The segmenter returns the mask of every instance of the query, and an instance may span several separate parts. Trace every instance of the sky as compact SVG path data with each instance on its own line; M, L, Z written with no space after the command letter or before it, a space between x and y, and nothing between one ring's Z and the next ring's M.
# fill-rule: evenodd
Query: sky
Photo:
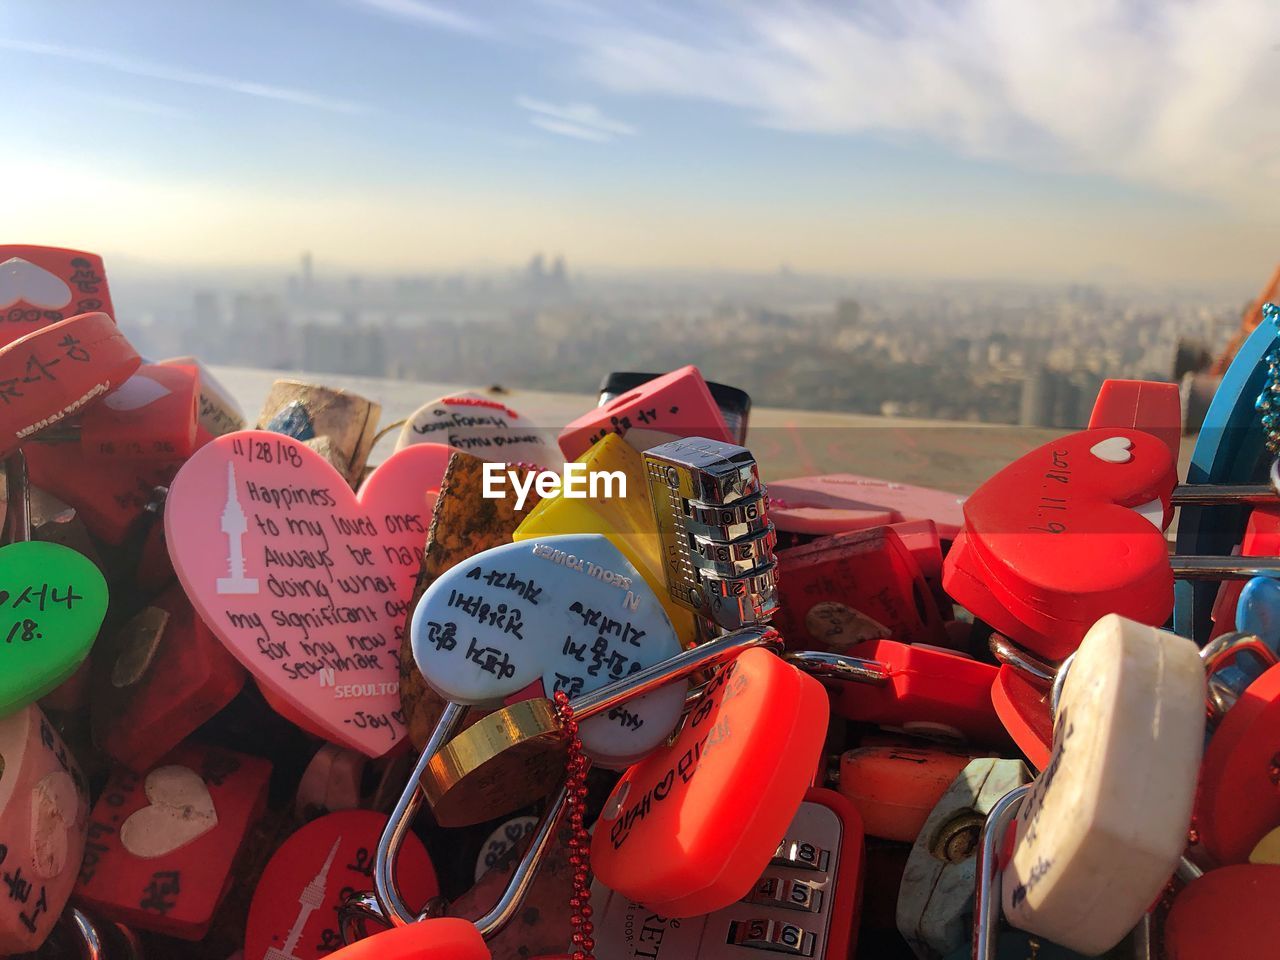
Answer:
M0 0L0 83L4 85L3 232L8 241L70 246L153 266L284 266L309 249L319 263L387 272L515 265L537 250L565 255L572 269L777 270L873 277L1120 281L1260 286L1280 256L1280 5L1271 0L1078 0L1052 4L1010 0L901 0L897 2L474 0Z

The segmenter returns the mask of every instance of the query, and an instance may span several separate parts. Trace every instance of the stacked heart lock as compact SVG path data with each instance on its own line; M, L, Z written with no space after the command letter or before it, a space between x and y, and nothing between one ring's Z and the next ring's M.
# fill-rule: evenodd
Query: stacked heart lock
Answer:
M278 380L254 424L195 358L144 363L118 328L101 258L81 251L15 245L0 249L0 431L7 494L0 578L0 956L281 960L379 957L886 958L1269 955L1267 895L1280 886L1280 549L1280 467L1280 358L1274 308L1229 370L1180 484L1181 411L1172 385L1108 380L1087 427L1030 450L966 497L847 473L764 481L747 443L750 397L687 366L662 374L610 372L597 404L557 433L487 393L466 390L429 400L403 421L383 426L377 402L317 384ZM607 475L617 487L574 497L569 477ZM1205 924L1207 904L1229 922Z

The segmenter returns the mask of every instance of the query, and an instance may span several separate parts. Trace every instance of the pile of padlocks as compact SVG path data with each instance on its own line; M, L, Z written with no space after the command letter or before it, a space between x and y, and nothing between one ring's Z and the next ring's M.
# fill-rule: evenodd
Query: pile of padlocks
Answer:
M1280 330L1266 322L1240 350L1198 440L1186 483L1179 483L1180 403L1173 385L1113 380L1102 388L1089 427L1030 451L967 497L843 474L763 484L746 442L750 398L687 367L662 375L610 374L598 404L555 435L493 399L471 393L431 401L404 422L380 429L377 403L320 386L278 381L253 429L220 385L191 357L145 364L116 327L101 260L92 253L0 246L0 432L7 496L0 587L0 956L228 960L593 957L599 960L1134 957L1179 960L1275 955L1280 867L1280 593L1280 470L1257 484L1280 445ZM378 438L398 430L394 453L367 465ZM1179 507L1176 554L1165 534Z

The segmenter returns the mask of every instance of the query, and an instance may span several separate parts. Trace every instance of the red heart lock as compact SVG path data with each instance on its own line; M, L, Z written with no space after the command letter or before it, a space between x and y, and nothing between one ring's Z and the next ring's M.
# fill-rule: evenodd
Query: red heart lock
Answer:
M1171 518L1170 496L1177 477L1169 448L1154 436L1130 429L1110 428L1077 432L1034 449L990 479L964 503L966 525L945 560L943 586L956 601L1024 647L1047 659L1060 660L1069 654L1096 621L1110 612L1150 625L1164 624L1173 609L1173 580L1163 528Z
M656 752L626 772L615 787L595 827L591 848L593 869L603 885L669 917L696 916L726 907L747 893L772 857L817 771L827 727L828 705L821 685L767 651L754 648L743 653L716 676L671 746Z
M0 455L6 455L39 432L85 410L101 400L131 376L142 360L106 313L87 313L54 323L19 338L0 349Z
M115 317L101 256L84 251L29 245L0 245L0 347L37 329L82 314L98 312Z
M445 917L431 919L384 931L368 937L329 955L334 960L491 960L491 954L475 925L468 920Z
M246 431L219 437L198 450L172 481L165 509L166 540L176 573L198 614L253 675L268 702L285 717L314 734L377 758L400 744L405 732L398 691L398 652L434 501L448 457L447 448L425 443L396 452L374 472L357 497L337 470L302 442L276 433Z
M162 933L188 940L199 940L206 934L218 904L231 886L231 867L254 821L264 809L271 765L264 760L212 747L185 743L142 777L116 767L90 817L88 841L75 896L94 913L137 929Z
M1182 414L1180 392L1177 384L1165 382L1109 379L1103 382L1094 404L1088 425L1088 429L1123 428L1136 429L1160 439L1169 449L1176 464L1179 456L1182 431Z
M1002 664L991 690L991 697L996 713L1013 741L1037 770L1044 770L1052 753L1053 736L1053 722L1050 710L1050 689L1042 684L1038 684L1020 671L1007 664Z
M1262 957L1274 954L1275 946L1280 940L1280 913L1274 909L1280 894L1280 866L1269 864L1241 864L1212 870L1194 880L1175 897L1162 930L1165 960L1218 960L1225 957Z
M915 559L892 527L876 527L821 538L805 545L777 551L779 610L774 622L790 648L843 651L855 643L871 638L893 637L908 642L945 643L943 620Z
M92 702L94 741L114 760L133 771L145 771L233 700L244 684L246 672L197 615L180 587L175 584L111 637L97 658L96 690Z
M991 688L999 671L993 666L945 649L922 644L910 645L890 640L871 640L848 648L848 655L881 663L889 672L885 684L873 685L841 681L830 685L833 711L846 718L920 736L986 744L1004 744L1008 739L991 702Z
M1280 774L1280 664L1270 668L1248 686L1223 717L1205 748L1196 803L1195 824L1205 848L1219 864L1243 863L1260 839L1274 827L1280 826L1280 790L1276 789Z
M284 958L315 960L343 947L337 915L348 891L372 889L375 853L388 816L371 811L354 810L326 815L299 828L276 850L260 878L250 906L245 936L245 960ZM405 902L417 911L439 892L434 868L419 838L410 832L399 850L396 865L396 880Z

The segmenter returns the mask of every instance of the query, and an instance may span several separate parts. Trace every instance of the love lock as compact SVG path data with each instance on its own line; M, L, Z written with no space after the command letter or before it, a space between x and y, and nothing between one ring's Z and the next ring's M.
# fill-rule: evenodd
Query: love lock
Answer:
M786 956L852 960L857 943L863 876L863 832L858 813L846 799L826 789L809 789L764 871L741 902L707 915L682 919L666 916L612 891L597 879L591 897L597 935L596 960L638 960L652 956L695 957L701 960L725 960L743 955L743 948L753 948Z
M932 811L955 778L975 756L970 750L917 742L865 746L846 751L839 758L838 791L851 800L861 815L867 835L907 843L913 842Z
M306 445L337 470L351 487L358 487L364 476L367 460L376 438L381 405L351 392L282 378L273 383L258 418L257 429L291 437Z
M607 433L616 433L640 452L680 437L700 437L731 445L733 438L707 385L697 367L688 365L646 382L601 406L587 412L570 423L559 434L558 443L566 459L576 459Z
M752 401L749 394L741 389L712 381L706 381L706 385L717 406L734 443L745 444ZM598 407L605 407L617 398L643 385L659 378L660 374L615 371L605 375L602 379L598 392Z
M247 668L274 709L309 732L377 758L393 750L406 733L398 693L398 652L431 512L433 471L444 469L437 448L425 444L395 453L374 471L356 495L339 472L300 440L262 431L244 431L213 439L186 462L171 484L163 513L167 547L178 577L198 614L224 645Z
M0 244L0 314L6 322L0 345L7 344L19 338L17 331L47 326L77 315L98 312L115 317L102 257L91 252L43 246Z
M1176 895L1163 928L1164 949L1167 960L1215 960L1221 956L1263 956L1280 938L1280 917L1273 908L1280 891L1280 865L1240 864L1215 869L1192 881Z
M1014 790L993 807L984 828L983 853L979 865L974 958L993 956L1000 912L996 905L996 851L1014 811L1018 811L1012 854L999 873L1000 904L1011 925L1090 955L1114 947L1142 918L1178 864L1186 842L1203 735L1205 681L1203 667L1194 644L1175 635L1113 616L1105 617L1086 634L1067 671L1058 671L1054 752L1045 770L1030 787Z
M897 928L920 960L940 960L970 941L979 831L998 800L1030 779L1029 771L1021 761L981 757L970 762L953 781L931 812L915 838L899 890L896 914Z
M561 470L563 461L552 434L535 425L516 411L502 403L475 393L464 393L439 398L422 406L406 419L396 442L396 450L419 443L430 442L466 452L484 460L513 464L526 464L549 470Z

